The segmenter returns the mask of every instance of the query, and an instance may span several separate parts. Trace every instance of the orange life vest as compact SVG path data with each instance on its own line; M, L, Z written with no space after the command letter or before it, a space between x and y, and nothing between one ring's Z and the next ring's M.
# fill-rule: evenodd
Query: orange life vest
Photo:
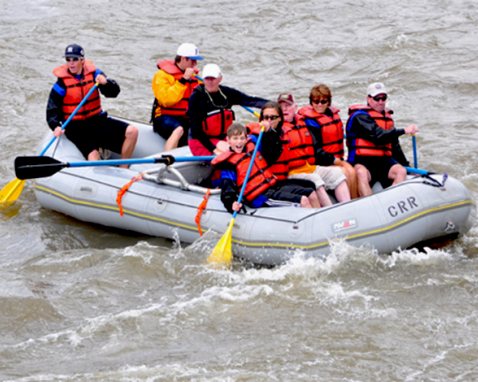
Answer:
M288 161L288 165L290 169L301 167L307 163L311 165L315 165L314 145L312 136L307 126L303 125L293 124L285 121L282 127L284 133L285 141L282 149L285 151L285 156Z
M282 132L281 141L282 139L282 151L278 159L272 164L267 167L274 175L278 180L284 180L288 178L289 168L289 160L287 150L287 144L285 141L284 132ZM250 134L258 136L260 132L261 128L260 123L256 122L252 122L246 125L249 130Z
M80 79L75 78L69 71L66 63L54 69L52 74L63 80L66 92L63 101L62 110L66 121L95 83L95 76L96 66L90 61L85 59L83 66L83 72ZM83 120L98 114L101 112L101 102L99 92L97 88L73 118L73 120Z
M250 203L256 198L263 193L277 182L276 178L268 168L267 162L265 160L258 151L243 195L243 196L246 201ZM237 179L236 183L239 189L241 188L244 182L248 170L255 145L249 140L246 145L245 152L241 153L236 153L231 151L223 153L213 159L211 163L214 165L226 161L232 164L236 168Z
M349 107L349 119L347 123L347 145L349 149L349 157L360 156L377 156L384 157L382 156L391 157L392 155L392 143L381 144L377 144L369 140L365 139L352 130L352 125L351 121L355 114L359 112L364 112L370 115L379 127L385 130L390 130L394 128L394 123L392 116L393 111L389 110L386 110L382 113L378 112L367 105L356 104Z
M186 82L186 89L181 100L174 105L167 107L160 105L156 98L153 106L155 110L154 115L156 117L160 115L180 116L182 117L186 116L188 106L188 102L191 95L193 91L199 84L198 80L194 79ZM157 63L157 67L167 73L171 75L178 81L183 77L184 72L177 66L173 60L162 60Z
M322 140L322 149L327 152L333 155L338 159L342 159L344 154L344 139L343 124L339 115L339 110L335 108L331 108L332 116L315 111L311 105L309 105L302 108L298 111L298 124L305 124L307 119L313 119L320 127L320 132Z

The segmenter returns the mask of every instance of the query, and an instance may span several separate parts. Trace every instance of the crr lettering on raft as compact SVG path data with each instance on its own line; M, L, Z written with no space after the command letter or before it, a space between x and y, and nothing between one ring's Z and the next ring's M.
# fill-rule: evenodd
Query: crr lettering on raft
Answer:
M390 216L395 217L399 215L399 214L403 214L412 210L419 207L415 198L416 197L410 196L404 200L400 200L395 204L388 207L388 211L390 215Z

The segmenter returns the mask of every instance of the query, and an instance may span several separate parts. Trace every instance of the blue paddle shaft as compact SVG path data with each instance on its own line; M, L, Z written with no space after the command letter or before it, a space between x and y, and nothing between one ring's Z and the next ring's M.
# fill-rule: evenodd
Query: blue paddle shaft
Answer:
M130 165L137 164L156 163L164 161L164 157L155 158L154 156L150 158L138 158L110 160L85 161L79 162L69 162L67 167L84 167L105 166L109 166ZM211 161L215 156L192 156L190 157L174 157L174 162L192 162Z

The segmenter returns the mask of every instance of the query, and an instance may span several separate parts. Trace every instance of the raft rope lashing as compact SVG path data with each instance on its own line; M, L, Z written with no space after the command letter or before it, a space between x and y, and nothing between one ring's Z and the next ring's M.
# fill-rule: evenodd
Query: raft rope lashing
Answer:
M142 173L139 174L135 176L120 189L117 194L116 202L119 208L120 217L124 215L124 211L122 203L122 200L124 195L129 189L132 185L134 183L143 179L143 176Z
M207 205L211 191L210 189L207 189L206 193L204 194L203 199L198 207L197 213L195 217L195 222L197 226L200 236L204 235L203 234L200 222L201 220L202 215Z

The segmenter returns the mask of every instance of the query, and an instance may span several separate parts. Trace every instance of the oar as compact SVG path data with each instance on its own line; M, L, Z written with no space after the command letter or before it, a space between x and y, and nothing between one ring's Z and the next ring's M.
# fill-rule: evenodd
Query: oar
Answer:
M410 167L405 167L408 173L412 174L423 175L429 175L434 173L427 170L418 168Z
M220 266L229 267L232 261L232 229L238 212L234 210L231 220L227 229L207 259L208 263L212 263ZM241 203L254 163L264 130L264 126L262 126L254 149L251 158L246 175L237 202Z
M413 151L414 167L417 168L418 168L418 156L417 147L416 136L414 135L412 135L412 141Z
M71 162L62 162L56 159L46 156L20 156L15 159L15 168L16 176L20 179L28 179L46 177L51 176L65 168L82 167L109 166L131 165L135 164L156 163L164 163L168 165L178 162L188 162L211 161L215 156L202 156L176 157L169 155L164 155L160 157L136 158L126 159Z
M25 181L17 177L8 183L0 192L0 206L8 205L14 203L19 197L24 187ZM100 84L97 82L88 92L83 99L74 110L67 120L62 124L62 129L63 131L73 118L85 103L98 86ZM48 149L58 137L53 137L41 152L39 155L43 156Z
M249 107L248 106L240 105L242 107L247 111L253 114L258 118L260 117L260 113L259 113L256 111L255 111ZM196 77L199 81L204 82L203 78L197 75L193 76Z

